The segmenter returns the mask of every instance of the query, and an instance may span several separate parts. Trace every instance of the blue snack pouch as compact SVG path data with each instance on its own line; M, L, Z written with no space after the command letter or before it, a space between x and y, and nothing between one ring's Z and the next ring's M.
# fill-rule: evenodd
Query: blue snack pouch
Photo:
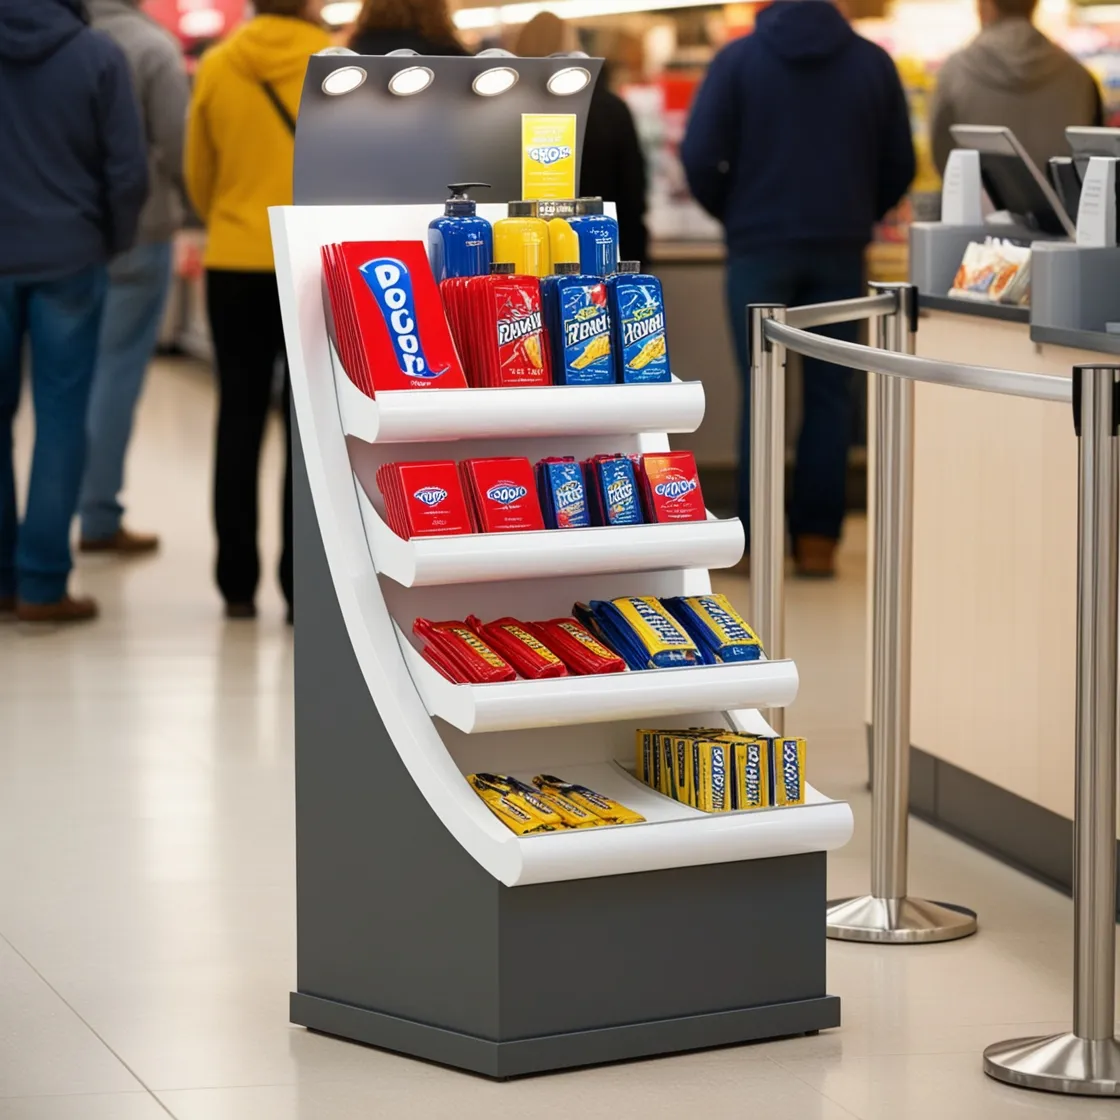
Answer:
M574 459L566 460L543 460L537 464L537 475L541 501L547 527L557 529L590 527L591 520L581 467Z
M586 275L563 274L553 278L547 290L553 309L550 319L553 344L553 379L556 384L578 385L609 384L614 382L610 320L606 287L600 280Z
M607 641L623 658L632 670L693 666L703 664L704 660L693 639L654 597L625 597L610 601L592 601L589 610Z
M671 381L671 368L666 335L666 319L661 283L656 277L639 273L637 262L622 262L618 272L607 279L608 301L613 333L613 344L616 381L626 383L646 383Z
M591 497L591 508L595 524L606 526L635 525L644 523L639 492L633 462L625 456L608 457L604 456L589 460L585 467L589 491L594 488L594 493Z

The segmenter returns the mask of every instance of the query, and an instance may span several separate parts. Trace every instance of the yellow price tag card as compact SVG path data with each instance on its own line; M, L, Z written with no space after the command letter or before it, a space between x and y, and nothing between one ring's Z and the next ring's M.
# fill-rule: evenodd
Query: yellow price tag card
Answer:
M577 195L576 172L576 153L577 119L574 114L522 114L523 181L522 197L527 200L573 199Z

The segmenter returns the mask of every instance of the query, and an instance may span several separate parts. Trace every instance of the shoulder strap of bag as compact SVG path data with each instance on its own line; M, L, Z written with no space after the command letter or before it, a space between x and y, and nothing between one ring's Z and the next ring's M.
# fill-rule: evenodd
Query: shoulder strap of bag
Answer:
M270 82L261 80L260 85L290 133L294 135L296 131L296 121Z

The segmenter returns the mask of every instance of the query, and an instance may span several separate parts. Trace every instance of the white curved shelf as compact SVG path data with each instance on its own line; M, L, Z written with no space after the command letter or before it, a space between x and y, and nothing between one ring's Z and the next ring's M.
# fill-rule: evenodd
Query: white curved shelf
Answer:
M619 801L647 817L647 823L514 837L517 853L512 870L515 885L630 873L721 862L769 858L838 849L847 843L853 832L853 815L847 803L832 801L810 786L806 790L807 804L797 807L716 814L706 814L661 795L642 784L615 763L605 762L571 766L557 763L556 771L567 780L581 783ZM531 773L517 775L531 781Z
M408 668L428 711L467 734L609 722L634 719L652 726L658 717L743 708L787 707L796 697L799 681L793 661L761 661L587 676L570 676L536 681L520 680L490 685L456 685L430 666L397 628Z
M654 432L693 433L703 420L705 405L703 383L675 381L650 385L552 386L529 388L389 391L378 394L376 401L362 393L336 364L336 384L344 433L370 443L422 443L454 440L541 437L569 435L610 435Z
M389 528L359 485L358 492L371 553L377 570L405 588L521 580L592 574L727 568L737 563L744 553L744 529L739 519L634 526L464 535L403 540Z

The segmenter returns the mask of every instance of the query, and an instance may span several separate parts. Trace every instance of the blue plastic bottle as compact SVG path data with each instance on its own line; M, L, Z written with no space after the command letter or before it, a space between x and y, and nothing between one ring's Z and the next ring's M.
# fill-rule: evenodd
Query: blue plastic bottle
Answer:
M606 277L616 272L618 267L620 235L617 221L604 213L604 201L600 198L581 198L576 200L575 215L568 219L568 223L579 239L581 272L588 275Z
M665 309L661 283L655 276L641 273L639 262L620 262L617 273L606 278L608 302L613 334L613 357L617 381L625 383L667 382L671 380L671 366L667 342Z
M444 215L430 222L428 237L430 261L437 283L449 278L489 275L493 257L493 231L490 223L477 215L477 204L467 196L470 189L489 186L481 183L459 183L448 185L452 194L445 204Z

